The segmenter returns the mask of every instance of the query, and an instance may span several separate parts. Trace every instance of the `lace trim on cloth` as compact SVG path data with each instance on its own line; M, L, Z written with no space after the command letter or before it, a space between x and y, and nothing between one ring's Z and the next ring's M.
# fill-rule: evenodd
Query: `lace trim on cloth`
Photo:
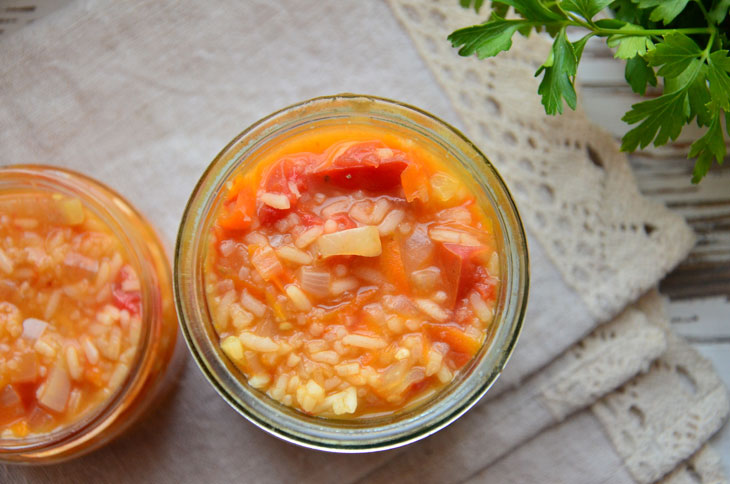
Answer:
M577 343L548 367L545 371L557 371L542 386L540 398L558 421L596 401L599 397L616 388L637 373L647 371L652 361L659 357L666 348L666 341L664 331L657 327L659 321L649 321L644 313L630 307L614 320L601 326L581 341Z
M728 481L723 469L722 463L719 455L709 445L705 445L692 457L687 461L679 466L662 480L660 484L726 484Z
M591 123L580 108L557 116L546 116L537 92L539 82L533 74L547 57L551 42L536 34L527 39L515 34L512 49L492 59L461 58L445 38L457 28L483 22L489 16L485 7L480 14L460 7L456 1L438 3L421 0L387 0L395 15L412 38L417 49L448 96L464 124L466 133L494 163L509 185L528 229L535 234L567 282L578 294L597 318L606 320L649 289L687 254L694 242L694 236L682 218L640 195L626 157L609 134Z
M592 410L600 422L630 472L639 483L653 482L672 470L678 463L692 455L705 441L721 427L730 410L730 402L727 391L712 367L711 363L703 358L690 346L672 333L667 332L668 349L652 366L649 372L636 378L592 406Z

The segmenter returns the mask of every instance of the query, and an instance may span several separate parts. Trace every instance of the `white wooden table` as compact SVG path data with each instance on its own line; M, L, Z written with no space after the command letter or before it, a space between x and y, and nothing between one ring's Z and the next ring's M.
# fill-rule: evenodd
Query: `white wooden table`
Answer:
M667 308L674 328L713 363L726 384L730 387L730 161L721 169L714 167L699 187L690 183L692 163L685 158L689 145L699 131L685 131L679 140L670 147L640 151L630 157L640 189L647 196L661 202L685 217L698 235L698 243L687 259L660 283L661 292L669 298ZM578 76L582 89L579 101L592 120L620 138L628 128L620 119L630 106L641 99L630 91L623 78L623 62L613 59L612 53L600 40L594 39L586 47ZM0 41L25 25L68 4L72 0L0 0ZM730 426L726 425L711 441L723 458L726 470L730 470Z

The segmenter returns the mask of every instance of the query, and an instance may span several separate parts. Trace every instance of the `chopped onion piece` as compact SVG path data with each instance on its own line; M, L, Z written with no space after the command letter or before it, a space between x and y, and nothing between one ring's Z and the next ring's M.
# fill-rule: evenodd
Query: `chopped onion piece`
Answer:
M468 246L477 247L482 245L480 241L475 237L469 234L465 233L461 233L460 236L460 244L466 246Z
M329 294L331 276L329 272L316 269L310 266L305 266L300 269L299 276L301 287L304 291L314 296L323 297Z
M224 257L227 257L233 253L236 248L237 244L234 240L224 240L219 244L219 248L221 253Z
M415 289L423 293L428 293L435 289L441 278L441 272L439 268L435 267L428 267L428 268L416 271L410 274L412 284Z
M251 263L264 280L269 280L274 276L283 271L283 267L276 254L270 246L266 245L266 246L257 248L254 252L251 258Z
M34 340L38 339L43 333L47 327L49 323L35 318L28 318L23 321L23 328L22 337L29 339Z
M244 356L244 351L243 346L239 338L237 338L234 336L229 336L221 342L221 349L228 357L234 361L242 361Z
M324 257L329 257L339 255L354 255L370 257L379 256L382 252L382 248L378 229L372 226L366 226L341 231L320 236L317 241L320 253Z
M40 404L49 409L59 413L65 410L71 388L71 384L67 372L59 366L53 366L46 381L38 390L36 396Z
M71 225L78 225L84 222L85 216L82 205L80 200L76 198L64 198L56 202L58 208L66 224Z
M359 285L358 279L351 277L347 277L340 279L336 280L331 283L329 290L333 295L339 295L345 292L355 290Z
M290 208L290 201L285 195L276 193L268 192L264 192L260 197L262 203L276 209L285 210Z
M437 214L437 218L442 221L449 223L457 223L465 225L471 224L472 220L471 214L467 208L459 206L451 208L442 211Z
M391 148L379 148L375 150L375 154L381 159L385 159L392 158L394 154Z
M448 202L456 195L460 187L458 181L448 175L441 173L436 173L431 177L430 181L432 192L439 201L444 202Z
M448 243L452 243L459 244L461 240L462 233L460 232L441 227L436 226L429 229L429 235L432 240Z
M370 267L364 266L359 266L352 269L352 274L369 283L379 285L384 283L384 277L382 273L376 269Z

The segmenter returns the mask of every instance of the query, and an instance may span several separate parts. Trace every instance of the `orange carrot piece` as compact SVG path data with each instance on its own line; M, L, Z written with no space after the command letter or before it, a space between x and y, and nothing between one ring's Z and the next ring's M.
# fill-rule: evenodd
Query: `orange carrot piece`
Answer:
M234 202L230 199L222 209L221 213L217 220L217 224L221 227L228 230L243 230L249 227L255 215L255 207L256 201L255 196L248 187L242 187L237 194Z
M464 333L461 329L453 326L436 324L432 323L424 324L434 340L438 340L448 344L451 350L455 352L464 353L473 356L478 351L481 346L481 342L472 338Z
M422 169L415 164L409 164L407 168L401 173L401 182L407 202L412 202L417 198L426 203L429 199L429 194L428 190L429 184L428 178Z
M91 383L97 387L102 388L105 384L105 380L101 371L98 367L90 367L85 370L84 374L84 378Z
M380 257L380 268L386 279L390 282L395 285L399 292L407 294L410 290L408 278L404 266L402 258L400 244L395 240L391 239L383 243L382 253Z
M11 430L16 437L23 437L27 436L30 430L28 424L25 420L21 420L9 426Z

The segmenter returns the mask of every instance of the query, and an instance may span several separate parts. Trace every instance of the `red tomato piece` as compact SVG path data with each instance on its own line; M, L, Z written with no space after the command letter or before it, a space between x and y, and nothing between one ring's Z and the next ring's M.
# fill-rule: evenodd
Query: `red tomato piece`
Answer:
M141 296L140 291L124 291L122 288L124 281L130 277L124 267L120 272L117 280L112 285L112 295L113 301L116 307L121 310L124 309L128 310L132 314L139 314L141 311Z
M344 189L353 190L362 189L372 191L381 191L391 189L401 185L401 174L407 167L408 163L403 153L386 147L382 142L365 142L356 144L347 149L343 154L337 157L331 165L316 171L313 175L318 180Z
M115 304L118 309L127 309L130 313L135 314L140 313L140 294L138 291L132 292L126 292L122 290L120 284L116 283L112 285L112 294Z
M310 228L315 225L322 225L324 222L322 218L310 212L298 211L297 214L299 217L302 225L308 228Z
M291 209L278 209L271 207L267 205L262 205L258 211L258 216L260 221L262 225L269 225L274 223L288 215L291 211Z
M463 298L466 294L474 285L478 278L478 268L480 267L475 260L477 256L485 251L487 247L481 246L468 246L457 244L443 243L438 245L438 253L441 263L442 270L448 285L450 292L448 300L452 308L457 300Z
M267 205L261 205L258 211L258 215L260 222L264 225L272 224L288 215L295 207L302 193L306 191L308 187L308 183L305 174L306 168L310 162L306 157L298 157L296 158L285 158L280 161L271 167L265 176L265 180L263 184L263 191L284 195L288 198L290 205L290 209L279 209L271 207Z
M305 175L306 167L311 166L312 162L303 155L302 157L290 158L285 158L280 161L271 167L265 175L265 180L263 184L265 191L283 194L289 198L290 202L294 202L299 198L302 193L306 192L308 187L307 180Z

